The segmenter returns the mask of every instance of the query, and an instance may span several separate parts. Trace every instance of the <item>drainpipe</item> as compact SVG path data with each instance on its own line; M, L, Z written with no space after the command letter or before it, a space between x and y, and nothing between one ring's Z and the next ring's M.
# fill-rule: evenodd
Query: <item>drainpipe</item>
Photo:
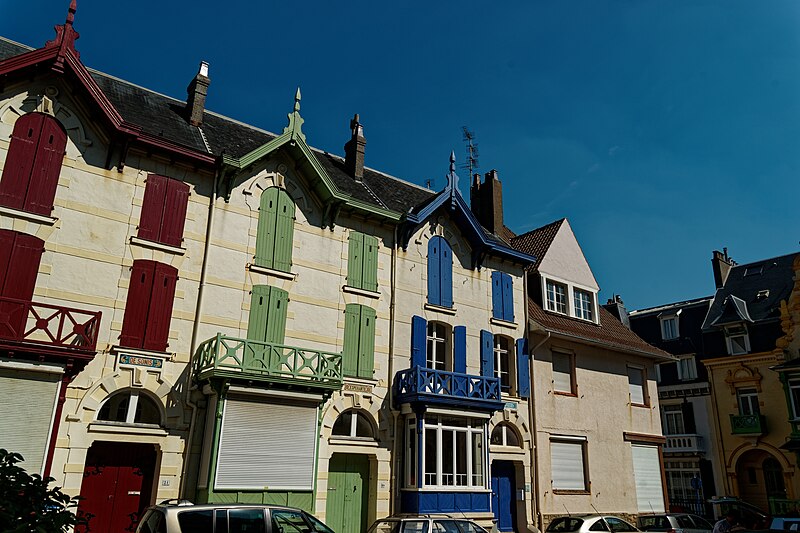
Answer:
M221 175L219 168L214 177L214 182L208 210L208 218L201 270L192 335L190 345L190 353L189 374L187 381L185 402L190 408L192 412L184 457L179 489L179 497L185 497L187 473L191 456L191 446L193 439L199 407L191 399L192 391L197 388L191 385L191 362L197 348L197 340L206 282L209 251L214 221L215 207Z
M545 330L546 334L545 338L530 350L529 355L530 362L531 390L529 415L533 444L531 452L531 457L533 469L534 484L533 488L534 494L534 504L536 516L536 526L541 532L543 524L543 520L540 505L540 493L538 485L539 479L538 456L538 436L536 416L536 390L533 383L534 374L533 370L536 350L543 346L551 338L551 331ZM527 288L527 275L524 282L526 298L526 332L530 332L528 321Z
M388 401L389 409L392 415L392 420L390 440L392 444L390 450L390 483L389 490L390 494L389 509L389 516L393 516L395 508L395 497L397 478L397 470L395 462L396 458L397 438L398 435L397 428L399 413L393 409L394 348L395 310L396 276L398 225L394 225L393 235L390 280L390 306L389 310L390 314L389 335L389 358L388 371L389 375L388 384Z

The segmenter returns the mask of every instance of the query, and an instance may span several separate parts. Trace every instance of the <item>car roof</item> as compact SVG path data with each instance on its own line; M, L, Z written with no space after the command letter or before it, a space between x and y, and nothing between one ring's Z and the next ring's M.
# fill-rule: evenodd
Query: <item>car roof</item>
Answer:
M301 512L303 511L297 508L285 506L266 504L210 504L172 505L168 504L164 505L161 504L152 506L151 509L156 509L164 511L176 512L190 510L206 510L225 509L248 508L256 508L274 510L285 510Z

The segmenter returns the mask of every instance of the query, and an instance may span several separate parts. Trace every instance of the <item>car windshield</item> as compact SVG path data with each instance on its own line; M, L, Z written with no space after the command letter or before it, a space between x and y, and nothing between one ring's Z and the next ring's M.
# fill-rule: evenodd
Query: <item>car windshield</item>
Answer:
M552 533L565 533L578 531L581 527L583 523L583 519L568 517L561 517L553 520L547 527L546 531Z
M399 533L399 521L381 521L373 525L369 533Z
M639 528L646 531L668 531L672 528L666 516L641 516L638 521Z
M450 519L446 520L435 520L433 526L433 533L485 533L485 530L484 530L475 524L467 520L459 520Z
M428 533L428 520L409 520L402 523L402 529L400 533Z
M307 518L314 528L314 532L325 533L335 533L335 532L319 520L312 515L306 514L306 518Z

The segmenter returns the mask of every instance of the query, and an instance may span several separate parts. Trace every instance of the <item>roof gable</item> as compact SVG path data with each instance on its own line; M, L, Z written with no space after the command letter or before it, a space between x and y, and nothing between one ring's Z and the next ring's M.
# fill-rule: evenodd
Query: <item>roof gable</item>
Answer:
M566 217L518 236L512 238L511 243L513 247L530 255L534 255L537 259L533 266L534 268L538 267L561 226L566 221Z
M577 285L598 291L599 287L597 282L567 219L561 219L555 232L552 236L546 250L539 259L537 269L541 274L550 275Z

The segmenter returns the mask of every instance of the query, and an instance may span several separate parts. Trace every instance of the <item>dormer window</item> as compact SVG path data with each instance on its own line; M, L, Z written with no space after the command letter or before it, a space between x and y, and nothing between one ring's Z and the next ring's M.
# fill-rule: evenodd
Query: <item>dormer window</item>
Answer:
M663 340L670 340L678 338L678 316L671 316L669 317L665 317L661 319L661 331Z
M547 309L553 311L564 314L568 314L567 303L567 287L564 285L547 279L546 287L547 289Z
M593 320L593 307L594 307L592 294L589 292L575 288L574 291L574 296L575 316L587 320Z
M746 327L743 325L735 325L733 326L726 326L725 331L726 342L728 349L728 353L731 355L740 355L748 353L750 350L749 336Z

